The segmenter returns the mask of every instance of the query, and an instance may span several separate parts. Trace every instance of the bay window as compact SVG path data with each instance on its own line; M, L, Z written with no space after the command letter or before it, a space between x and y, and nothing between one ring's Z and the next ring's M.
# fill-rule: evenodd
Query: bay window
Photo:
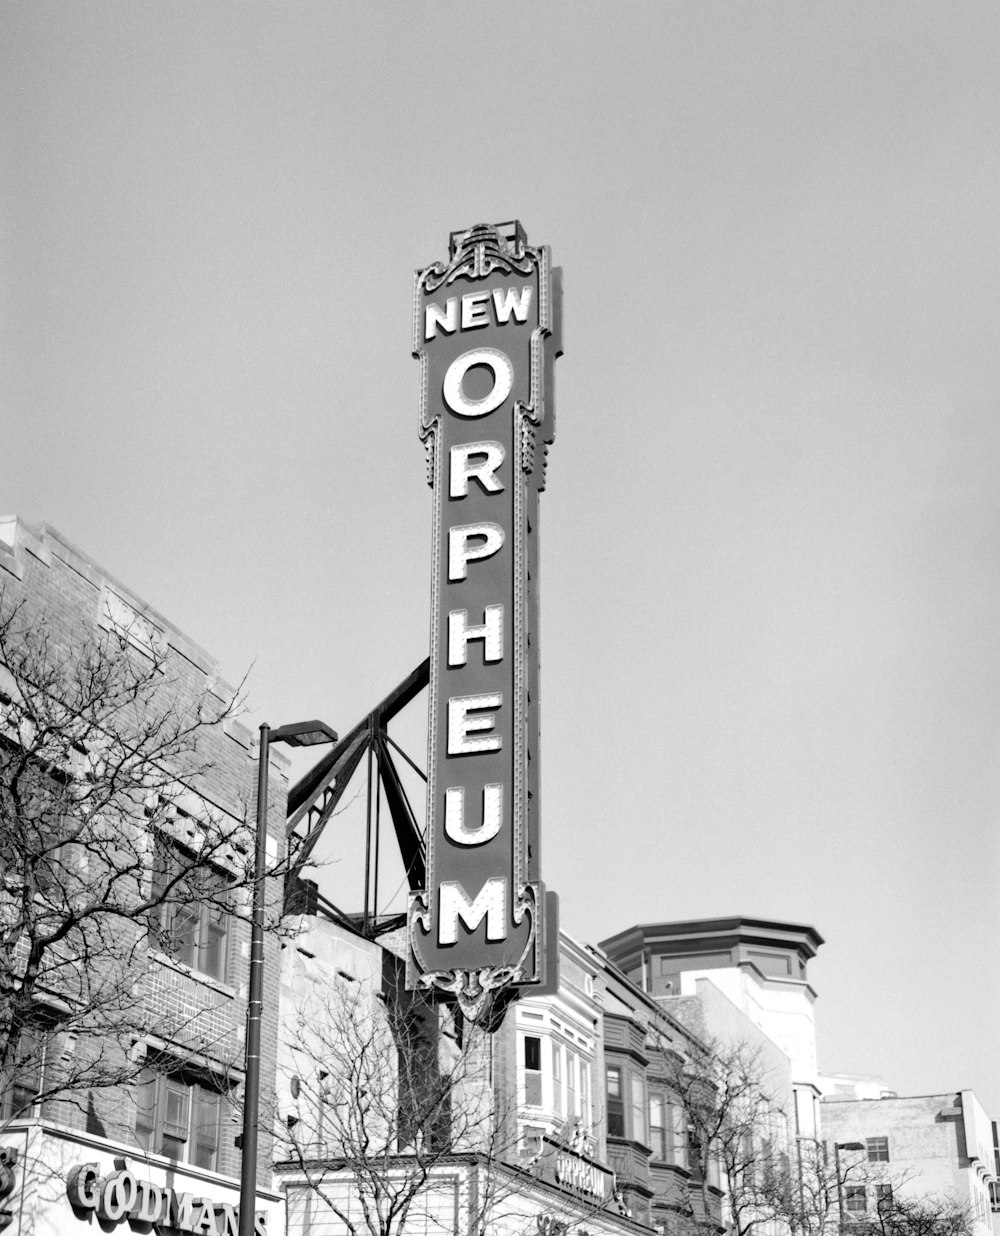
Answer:
M539 1036L525 1035L522 1038L522 1059L524 1075L524 1101L527 1106L540 1106L542 1102L541 1043Z
M632 1123L631 1140L646 1144L646 1089L644 1077L634 1072L630 1074L629 1081L631 1093L631 1105Z
M664 1096L653 1093L649 1097L649 1142L652 1152L652 1159L658 1162L667 1162L668 1143L666 1122L668 1109Z
M608 1065L606 1072L606 1094L607 1132L610 1137L625 1138L625 1110L622 1067L615 1065Z

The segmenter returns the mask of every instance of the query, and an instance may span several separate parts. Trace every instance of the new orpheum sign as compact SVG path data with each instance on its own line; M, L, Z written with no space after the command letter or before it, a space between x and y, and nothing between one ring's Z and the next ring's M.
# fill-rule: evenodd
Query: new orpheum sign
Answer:
M434 493L426 888L411 895L408 982L453 992L467 1016L481 1019L498 989L555 980L546 958L546 922L556 914L554 894L546 894L540 877L538 707L538 495L544 487L546 452L554 437L552 366L560 351L560 272L551 268L548 248L530 248L520 224L479 225L451 237L449 260L416 272L414 353L421 363L420 434L427 448L428 478Z

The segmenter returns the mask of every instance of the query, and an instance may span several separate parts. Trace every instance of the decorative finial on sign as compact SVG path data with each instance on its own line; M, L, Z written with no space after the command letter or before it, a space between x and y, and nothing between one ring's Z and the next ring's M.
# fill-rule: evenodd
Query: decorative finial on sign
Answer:
M506 274L530 275L534 267L534 261L527 248L525 231L517 220L507 223L495 225L481 223L460 231L450 233L450 259L446 267L439 263L427 268L422 277L422 288L427 292L432 292L461 276L471 280L481 279L498 270Z
M490 235L514 256L523 257L527 244L526 232L519 220L512 220L507 222L495 224L478 223L469 228L451 232L449 238L449 257L454 258L460 247L466 244L475 243Z

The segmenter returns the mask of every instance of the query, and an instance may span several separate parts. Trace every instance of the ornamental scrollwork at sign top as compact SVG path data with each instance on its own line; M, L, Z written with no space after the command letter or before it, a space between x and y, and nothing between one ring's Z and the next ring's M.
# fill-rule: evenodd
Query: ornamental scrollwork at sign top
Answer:
M420 976L420 986L454 995L464 1017L470 1022L487 1027L491 1021L492 1005L495 998L503 988L524 979L524 972L518 967L487 968L433 972Z
M468 230L456 244L456 251L449 264L435 263L421 273L419 283L425 292L431 293L463 276L473 279L482 279L497 269L507 274L515 273L527 276L535 269L537 258L534 250L519 245L515 247L508 246L495 226L487 224L477 224Z

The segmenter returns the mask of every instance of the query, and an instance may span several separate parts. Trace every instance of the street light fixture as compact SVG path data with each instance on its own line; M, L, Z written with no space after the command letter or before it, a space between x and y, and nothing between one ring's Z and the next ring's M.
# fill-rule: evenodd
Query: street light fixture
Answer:
M283 742L291 746L301 747L337 742L337 734L323 722L312 720L271 729L266 723L260 725L257 809L252 906L250 966L246 1034L245 1077L243 1124L241 1143L241 1162L239 1236L254 1236L257 1186L257 1155L260 1088L260 1051L263 992L264 930L265 906L264 887L267 857L268 789L269 750L271 743Z
M840 1168L840 1150L855 1151L864 1151L866 1148L865 1144L858 1141L852 1142L834 1143L835 1168L840 1232L842 1236L846 1222L843 1183Z

